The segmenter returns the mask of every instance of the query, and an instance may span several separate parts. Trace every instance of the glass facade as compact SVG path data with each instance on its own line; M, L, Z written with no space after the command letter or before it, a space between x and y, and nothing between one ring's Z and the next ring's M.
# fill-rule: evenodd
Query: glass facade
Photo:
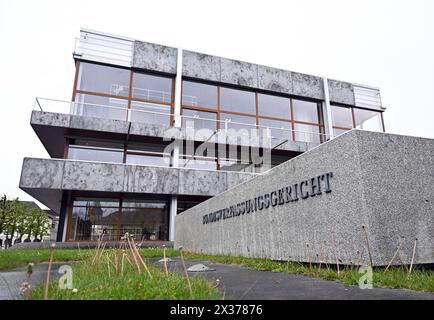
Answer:
M354 117L355 127L359 129L367 130L372 131L378 131L383 132L384 130L381 117L381 113L376 111L354 108Z
M204 108L217 109L217 86L188 81L183 81L182 94L182 104L186 106L202 107Z
M81 62L78 78L77 89L81 91L102 93L107 95L128 97L130 84L130 70L126 69L90 63Z
M119 200L101 199L78 199L72 203L69 225L69 240L97 240L99 239L108 241L113 240L117 240L119 237L117 224L120 217Z
M331 105L332 116L333 132L334 136L337 136L353 128L374 131L384 132L384 129L382 116L382 112L354 107L346 106L339 106Z
M170 126L172 119L170 115L173 109L173 78L157 75L138 72L123 68L84 62L80 62L79 65L76 85L73 98L74 102L71 112L72 114L118 120L128 120L147 123Z
M118 240L127 232L134 235L135 239L140 240L168 240L168 231L169 225L168 221L169 207L168 201L158 200L125 200L121 201L116 199L75 198L71 204L68 228L68 240L83 241L91 241L98 240L113 241Z

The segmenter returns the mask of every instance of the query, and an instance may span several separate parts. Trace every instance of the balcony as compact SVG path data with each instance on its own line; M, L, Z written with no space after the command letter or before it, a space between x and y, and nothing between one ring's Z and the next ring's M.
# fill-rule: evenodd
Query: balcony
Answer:
M24 158L19 187L39 201L55 211L59 211L62 192L64 190L84 192L115 193L130 193L188 195L213 196L252 178L254 174L238 172L199 170L167 167L158 167L83 161L52 159Z
M31 117L31 125L52 158L63 158L64 140L64 135L98 136L107 139L114 139L125 140L132 137L146 137L150 139L163 139L168 136L173 138L203 142L244 145L254 147L264 147L276 150L294 152L294 155L308 150L322 142L327 140L331 137L321 133L307 132L275 127L250 124L232 121L223 121L195 116L179 115L161 112L87 103L80 103L60 100L36 98L34 110ZM178 118L181 128L170 126ZM146 104L150 107L156 104Z

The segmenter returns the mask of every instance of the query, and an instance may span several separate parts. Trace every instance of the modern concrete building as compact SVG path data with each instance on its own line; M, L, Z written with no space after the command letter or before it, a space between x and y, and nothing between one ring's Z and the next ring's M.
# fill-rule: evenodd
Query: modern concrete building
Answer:
M242 183L353 128L384 131L383 110L379 90L371 87L249 63L82 29L73 56L76 68L75 78L71 79L72 101L62 101L38 98L29 122L52 159L25 158L19 187L60 215L57 241L90 241L101 237L106 240L118 240L126 232L135 234L136 238L145 241L173 241L175 233L175 217L187 209ZM249 156L245 158L243 150L248 150ZM211 146L220 152L211 152Z

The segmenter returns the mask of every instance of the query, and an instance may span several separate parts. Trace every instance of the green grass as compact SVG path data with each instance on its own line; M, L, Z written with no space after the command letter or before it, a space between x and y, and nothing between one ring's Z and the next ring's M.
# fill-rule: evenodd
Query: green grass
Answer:
M34 263L46 262L50 260L50 250L46 249L20 249L18 250L0 250L0 270L6 270L24 266L31 262ZM94 253L94 249L55 249L54 254L54 262L82 261ZM150 258L163 257L163 248L148 248L140 250L143 257ZM166 249L166 255L169 257L179 256L179 251L172 249Z
M116 299L121 298L131 299L140 298L151 298L171 299L184 298L185 290L184 278L173 275L165 282L161 282L161 274L154 270L156 276L154 280L147 280L132 274L130 279L108 279L106 274L95 275L86 268L86 261L94 254L95 250L55 249L54 262L83 261L83 263L74 267L74 274L78 277L73 281L78 281L82 287L74 297L79 299L84 298L88 294L94 298L102 297L107 294L106 298ZM320 270L315 266L309 267L309 265L293 262L289 263L269 260L228 256L195 254L186 252L184 256L188 259L207 261L218 263L242 266L255 270L263 270L296 274L343 283L347 285L357 285L361 275L356 268L341 266L340 275L335 270L326 268L324 264ZM373 281L374 287L383 287L430 292L434 292L434 271L428 270L415 269L409 277L405 267L395 267L390 269L385 273L383 268L374 268ZM32 250L0 250L0 270L24 266L29 262L35 263L48 261L50 257L50 250ZM145 258L161 258L163 254L163 248L140 249L141 256ZM151 291L145 296L140 290L139 283L145 283L150 288L161 286L165 286L163 291L158 290L155 292ZM172 249L166 249L166 256L171 257L179 256L179 251ZM179 296L174 293L166 294L164 298L159 294L168 290L184 290ZM64 296L72 292L62 291L55 294L59 298L71 298ZM198 285L203 286L198 292L205 292L206 282ZM135 293L129 293L127 287L131 284L134 289ZM198 298L206 296L198 293ZM108 287L104 286L104 282L110 284Z
M152 278L142 269L140 273L125 260L124 268L121 272L120 261L116 272L115 265L115 256L120 251L112 250L106 250L98 263L93 263L93 256L85 258L79 265L73 266L73 287L78 290L60 289L57 281L50 282L48 299L63 300L77 299L82 300L97 300L101 299L114 300L123 300L162 299L166 300L189 299L221 299L222 295L209 281L198 277L190 277L192 292L191 294L186 280L182 274L171 272L167 275L159 268L147 263ZM145 258L162 257L162 249L142 249L140 254ZM41 285L31 292L29 299L43 299L45 287ZM167 256L173 256L180 252L172 250L167 250ZM108 256L111 262L109 267L107 261Z
M240 257L215 255L207 255L191 253L186 253L186 258L191 259L209 261L217 263L238 265L246 267L250 269L277 272L283 272L293 274L298 274L331 281L335 281L349 285L358 285L359 280L362 275L358 273L358 268L346 266L346 267L341 266L340 274L338 275L337 271L324 265L318 271L318 266L314 265L311 266L295 262L282 262L265 259L246 258ZM388 288L405 289L428 292L434 292L434 271L418 269L412 271L409 277L406 267L392 267L386 273L383 268L373 268L373 286L377 288Z
M50 250L46 249L34 250L36 249L25 249L21 250L0 250L0 270L4 270L11 269L24 266L31 262L36 263L45 262L50 260ZM90 251L88 250L62 249L56 249L53 256L54 260L59 262L76 261L82 260L90 255Z

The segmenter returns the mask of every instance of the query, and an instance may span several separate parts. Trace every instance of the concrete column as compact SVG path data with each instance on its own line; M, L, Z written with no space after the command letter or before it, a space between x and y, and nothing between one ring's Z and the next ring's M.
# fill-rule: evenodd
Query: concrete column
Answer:
M178 196L174 195L171 197L170 210L169 230L169 239L170 241L174 241L175 233L175 218L177 214L177 197Z
M180 119L181 111L181 103L182 95L181 97L182 85L182 63L183 65L182 59L183 51L180 47L177 50L177 71L175 81L175 87L174 108L174 113L175 127L181 127L181 117Z
M67 212L67 207L68 197L67 192L64 191L62 195L61 202L61 206L59 214L59 221L57 234L56 241L58 242L62 242L66 241L67 221L68 221Z
M181 116L181 111L182 89L182 58L183 52L182 48L177 48L177 72L175 80L175 86L174 109L174 127L181 128L182 121ZM179 161L179 144L175 144L172 156L172 167L178 167Z
M323 111L325 130L326 138L329 139L333 139L332 115L330 101L329 95L328 80L326 77L323 77L324 100L323 105Z

